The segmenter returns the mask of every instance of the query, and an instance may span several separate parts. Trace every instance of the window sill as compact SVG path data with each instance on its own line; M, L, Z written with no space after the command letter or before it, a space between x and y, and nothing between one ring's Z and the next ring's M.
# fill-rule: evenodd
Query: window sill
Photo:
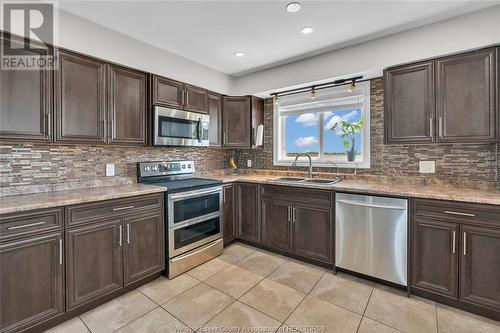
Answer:
M353 169L351 168L364 169L370 169L370 162L361 162L353 161L355 162L341 161L330 161L335 164L339 169L346 168ZM335 168L335 166L328 162L322 161L316 161L312 160L312 166L322 168ZM293 160L280 160L276 161L272 161L274 166L285 166L292 167ZM298 161L296 166L301 167L308 167L310 162L306 161Z

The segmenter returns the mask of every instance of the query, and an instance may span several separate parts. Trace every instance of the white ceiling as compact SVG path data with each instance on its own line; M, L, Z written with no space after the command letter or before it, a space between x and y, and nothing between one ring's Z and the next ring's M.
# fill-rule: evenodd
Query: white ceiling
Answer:
M499 1L365 1L312 1L302 0L302 10L294 14L286 12L285 7L288 1L237 1L59 1L59 7L67 11L160 48L224 73L237 76L287 63L350 45L409 29L498 4ZM315 31L309 35L303 35L298 31L305 25L315 26ZM234 57L234 51L244 51L245 57Z

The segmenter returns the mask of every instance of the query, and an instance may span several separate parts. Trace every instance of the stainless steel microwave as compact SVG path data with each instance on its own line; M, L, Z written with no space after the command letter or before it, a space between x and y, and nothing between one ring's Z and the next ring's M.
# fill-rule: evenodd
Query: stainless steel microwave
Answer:
M163 146L209 146L208 129L209 131L209 115L168 108L155 106L154 111L154 145Z

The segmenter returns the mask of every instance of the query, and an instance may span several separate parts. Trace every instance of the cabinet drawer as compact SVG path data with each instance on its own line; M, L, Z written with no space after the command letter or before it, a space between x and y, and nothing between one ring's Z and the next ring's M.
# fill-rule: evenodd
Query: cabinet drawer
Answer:
M56 208L25 212L8 214L0 216L0 241L16 238L24 236L36 235L43 232L58 230L62 229L64 216L62 207L60 208Z
M91 223L96 220L123 215L130 215L130 214L142 211L148 211L159 209L163 209L163 193L159 194L132 197L121 199L110 200L102 202L97 202L68 206L66 209L66 219L69 227L76 225Z
M298 202L303 202L312 203L320 205L333 205L334 192L328 191L294 187L290 187L278 185L266 185L262 187L262 191L261 193L263 198L267 198L280 199Z
M500 206L481 204L475 204L471 203L421 199L413 200L412 208L413 214L421 216L437 217L458 222L475 223L486 224L500 227Z

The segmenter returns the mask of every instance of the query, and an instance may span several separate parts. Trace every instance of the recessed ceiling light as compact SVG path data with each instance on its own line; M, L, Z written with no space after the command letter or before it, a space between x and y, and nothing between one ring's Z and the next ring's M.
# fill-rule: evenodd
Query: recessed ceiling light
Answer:
M313 32L314 31L314 27L310 26L305 26L301 28L300 32L303 34L309 34Z
M298 2L292 2L286 5L286 10L291 13L295 13L299 11L301 8L301 4Z
M239 57L243 57L245 54L243 52L239 51L235 51L233 54L235 55L233 56Z

